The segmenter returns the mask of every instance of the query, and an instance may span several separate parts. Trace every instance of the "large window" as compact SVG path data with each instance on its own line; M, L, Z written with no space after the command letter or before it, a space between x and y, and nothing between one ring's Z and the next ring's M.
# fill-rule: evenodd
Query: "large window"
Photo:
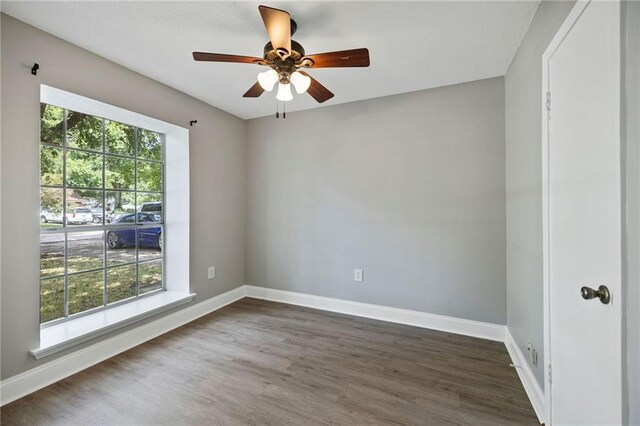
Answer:
M40 323L52 323L129 301L164 290L163 277L163 250L164 138L161 134L43 103L41 109L40 177L41 211Z

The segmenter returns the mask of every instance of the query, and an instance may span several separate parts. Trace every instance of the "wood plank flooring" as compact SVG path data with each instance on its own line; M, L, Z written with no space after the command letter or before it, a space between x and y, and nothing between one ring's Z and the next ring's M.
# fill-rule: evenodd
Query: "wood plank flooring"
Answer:
M321 424L364 425L381 424L432 425L465 424L537 424L536 417L502 343L254 299L245 298L222 309L5 406L1 410L2 425L37 424L244 425L310 425Z

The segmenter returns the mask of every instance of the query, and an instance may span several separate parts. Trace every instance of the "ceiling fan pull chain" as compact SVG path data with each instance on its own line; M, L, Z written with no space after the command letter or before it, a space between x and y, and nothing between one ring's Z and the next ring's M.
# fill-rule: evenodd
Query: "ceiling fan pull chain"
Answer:
M279 102L280 101L276 100L276 118L279 118Z
M283 119L286 119L286 102L283 102Z

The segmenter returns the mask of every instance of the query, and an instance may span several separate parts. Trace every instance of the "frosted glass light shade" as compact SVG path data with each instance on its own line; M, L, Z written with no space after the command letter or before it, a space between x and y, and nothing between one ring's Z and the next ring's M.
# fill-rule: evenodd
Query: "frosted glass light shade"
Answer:
M285 84L279 83L278 92L276 96L276 99L280 101L286 102L287 101L291 101L293 98L291 90L291 85L289 84Z
M291 82L294 86L297 93L300 94L306 92L310 85L311 81L310 77L306 76L296 70L295 72L291 74L290 79Z
M258 74L258 81L261 87L266 91L271 91L278 80L278 74L275 70L271 69L264 72Z

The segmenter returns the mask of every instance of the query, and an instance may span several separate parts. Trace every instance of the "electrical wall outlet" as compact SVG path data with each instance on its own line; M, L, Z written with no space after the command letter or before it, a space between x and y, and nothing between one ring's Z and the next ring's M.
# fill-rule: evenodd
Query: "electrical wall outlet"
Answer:
M213 279L215 276L215 268L216 267L212 266L208 268L208 279Z
M354 269L354 281L359 282L363 282L363 270L361 269Z

